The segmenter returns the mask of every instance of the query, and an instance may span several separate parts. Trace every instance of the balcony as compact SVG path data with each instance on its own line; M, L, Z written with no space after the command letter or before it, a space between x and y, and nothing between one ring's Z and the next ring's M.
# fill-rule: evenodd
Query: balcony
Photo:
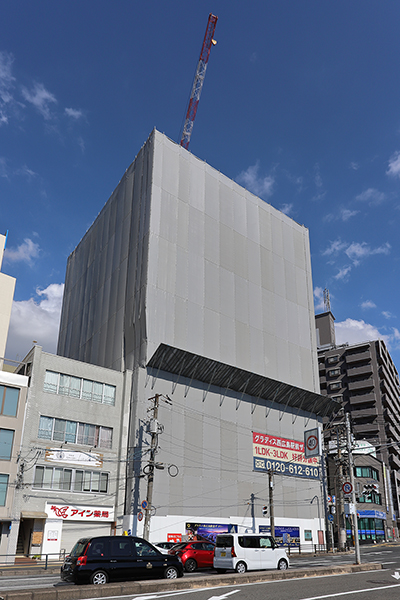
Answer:
M368 417L374 418L377 417L377 411L375 406L371 406L370 408L367 408L359 410L352 410L351 414L351 418L355 421L358 419Z
M346 355L346 362L347 364L351 364L362 361L371 360L371 354L369 350L370 349L362 351L361 351L357 353L347 354Z
M352 396L349 397L350 404L353 405L368 404L377 402L376 401L376 397L374 393L367 393L369 394L364 394Z
M376 422L372 423L354 424L353 427L354 434L360 435L374 433L378 433L379 431L379 424Z
M368 364L369 365L363 365L358 367L350 368L352 369L347 369L347 377L349 378L358 376L363 375L368 375L373 373L372 365Z
M389 423L386 423L385 425L385 429L386 435L392 439L392 441L396 442L400 442L400 436L396 429Z
M389 456L390 468L393 470L400 471L400 458L398 454L389 454Z
M370 378L359 381L349 381L348 386L349 391L353 391L363 389L370 389L374 387L374 382L373 378Z

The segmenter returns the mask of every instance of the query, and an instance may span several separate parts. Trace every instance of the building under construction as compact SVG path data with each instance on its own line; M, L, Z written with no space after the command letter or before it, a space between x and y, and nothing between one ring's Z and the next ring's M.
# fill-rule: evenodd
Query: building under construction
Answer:
M290 528L293 539L319 541L317 531L325 530L323 516L311 502L315 495L322 499L319 459L304 459L304 431L318 426L336 403L319 394L312 283L308 230L154 130L87 233L68 259L58 350L59 355L121 371L133 370L127 455L126 526L140 535L151 514L150 539L162 540L169 534L184 535L190 525L252 529L268 525L261 508L269 503L268 471L274 478L274 526ZM163 398L154 417L154 397ZM152 487L151 506L147 500L150 474Z

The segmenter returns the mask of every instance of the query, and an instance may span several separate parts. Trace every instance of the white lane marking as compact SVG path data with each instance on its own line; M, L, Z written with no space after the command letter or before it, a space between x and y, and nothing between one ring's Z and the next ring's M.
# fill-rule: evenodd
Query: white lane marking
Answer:
M336 598L352 594L369 592L372 591L376 592L382 590L386 589L390 589L400 587L400 584L396 584L392 585L378 587L361 589L345 592L341 592L333 594L318 596L300 599L303 600L320 600L326 598Z
M400 576L399 572L395 571L395 573L391 576L398 580L399 578L400 580Z
M235 593L239 592L239 590L234 590L218 596L213 596L208 599L209 600L223 600L227 598L229 596Z

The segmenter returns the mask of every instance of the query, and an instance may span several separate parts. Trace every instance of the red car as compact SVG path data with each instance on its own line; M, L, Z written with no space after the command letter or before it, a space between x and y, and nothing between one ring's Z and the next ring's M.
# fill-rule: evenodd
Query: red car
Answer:
M213 568L213 561L215 544L208 541L192 541L190 542L184 542L177 544L169 550L169 554L177 555L181 560L186 571L188 572L192 572L199 568Z

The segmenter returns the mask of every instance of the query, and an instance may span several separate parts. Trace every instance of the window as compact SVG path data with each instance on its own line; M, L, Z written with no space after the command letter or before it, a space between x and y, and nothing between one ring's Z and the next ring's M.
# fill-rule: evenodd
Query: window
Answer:
M0 385L0 414L6 416L16 417L18 408L19 388L14 388Z
M343 396L342 395L338 395L336 396L332 396L332 400L336 401L337 402L342 402L343 398Z
M7 474L0 474L0 506L5 506L6 502L6 498L8 485L9 475Z
M332 369L328 371L328 375L331 377L336 377L340 375L340 369L338 368L334 369Z
M341 383L339 382L333 382L335 383L330 383L329 386L331 390L336 390L341 388Z
M356 468L355 466L355 476L357 477L361 477L373 479L377 481L379 481L379 474L377 470L369 466L365 466L361 467L357 466Z
M73 443L108 449L112 449L112 428L100 426L92 424L82 423L44 416L41 416L39 424L38 437L42 439Z
M9 460L11 459L14 431L6 429L0 429L0 460Z
M86 400L111 405L115 405L116 388L115 386L56 372L50 371L46 371L43 390L50 393L60 394L76 398L80 398Z
M36 466L33 485L34 488L60 490L79 492L94 492L107 493L108 489L108 473L93 471L86 471L78 469L55 467Z
M338 362L339 360L339 355L335 355L327 358L327 363L329 364L333 364Z
M382 495L374 492L369 493L371 494L365 494L361 496L358 498L358 502L363 503L373 503L379 505L383 504L382 503L381 496Z

